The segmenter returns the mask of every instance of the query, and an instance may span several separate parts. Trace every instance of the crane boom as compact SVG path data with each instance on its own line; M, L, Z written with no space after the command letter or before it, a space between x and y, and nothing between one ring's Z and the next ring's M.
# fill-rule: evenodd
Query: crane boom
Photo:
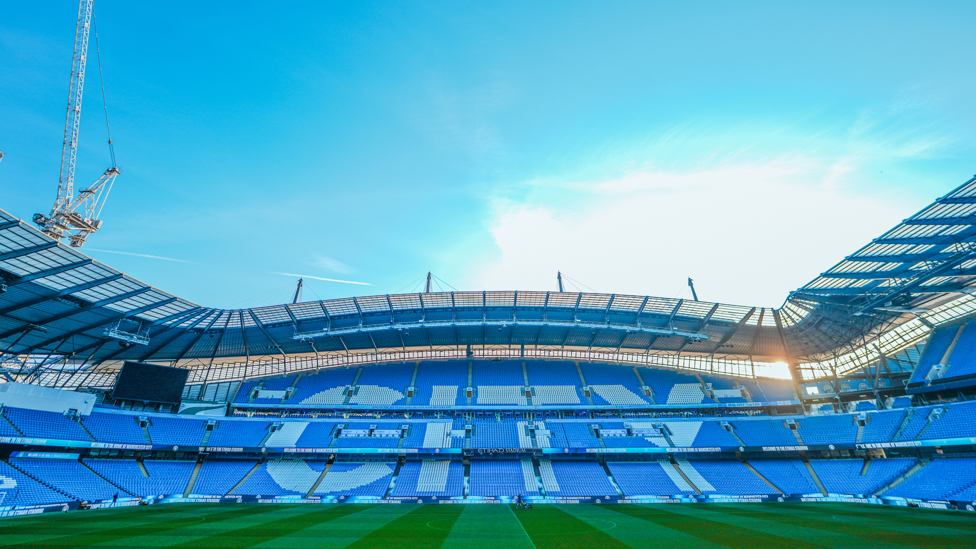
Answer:
M58 240L67 237L71 246L78 247L83 245L88 235L100 228L102 223L98 218L116 177L122 171L116 166L109 167L95 183L79 192L77 197L74 196L74 180L84 83L93 6L93 0L80 0L75 40L59 180L58 194L49 216L38 213L33 216L33 220L45 233Z

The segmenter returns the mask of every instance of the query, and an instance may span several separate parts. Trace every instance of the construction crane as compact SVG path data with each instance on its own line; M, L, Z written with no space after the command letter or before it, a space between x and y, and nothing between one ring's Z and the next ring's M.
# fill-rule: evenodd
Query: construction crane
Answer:
M74 179L83 92L90 31L92 20L93 0L80 0L75 40L59 181L58 195L49 215L35 214L33 220L43 232L58 240L68 238L71 247L81 247L89 235L103 226L99 217L116 178L121 172L116 163L110 132L108 141L112 164L93 184L74 195ZM105 103L104 86L102 86L103 104ZM108 128L107 105L106 107L106 124ZM96 31L96 52L98 55L97 35ZM99 74L101 78L101 68L99 59Z

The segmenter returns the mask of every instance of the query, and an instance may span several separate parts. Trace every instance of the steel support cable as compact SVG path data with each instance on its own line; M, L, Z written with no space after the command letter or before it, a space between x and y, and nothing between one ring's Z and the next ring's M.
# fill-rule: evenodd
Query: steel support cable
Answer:
M115 157L113 141L112 141L108 116L106 94L105 95L102 67L100 60L100 51L98 43L97 21L93 10L92 15L93 31L95 36L96 48L96 56L98 64L100 83L103 102L103 107L106 123L109 149L112 163L112 167L117 167L116 157Z
M441 279L435 275L432 275L432 278L449 287L455 291L459 291L459 290L442 279Z

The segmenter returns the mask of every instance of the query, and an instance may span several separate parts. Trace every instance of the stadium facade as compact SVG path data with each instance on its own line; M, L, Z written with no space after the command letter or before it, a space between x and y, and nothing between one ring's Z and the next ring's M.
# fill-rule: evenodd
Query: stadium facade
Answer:
M644 296L569 292L497 291L390 294L232 310L203 307L142 283L53 240L30 225L0 210L0 374L0 513L26 513L112 499L157 501L502 502L520 494L532 500L561 502L845 500L969 508L976 495L976 297L976 178L907 219L794 292L776 309ZM156 365L134 374L134 363Z

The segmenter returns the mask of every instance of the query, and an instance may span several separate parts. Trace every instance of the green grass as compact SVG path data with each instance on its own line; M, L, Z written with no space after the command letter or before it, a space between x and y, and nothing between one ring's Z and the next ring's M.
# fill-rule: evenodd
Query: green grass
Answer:
M728 548L733 549L799 548L931 548L976 547L976 514L870 505L820 503L780 504L537 505L531 510L517 510L507 505L453 505L433 504L365 505L293 504L173 504L17 517L0 520L0 548L149 547L211 548L336 548L364 549L381 548L416 549L425 548L468 549L496 547L506 549Z

